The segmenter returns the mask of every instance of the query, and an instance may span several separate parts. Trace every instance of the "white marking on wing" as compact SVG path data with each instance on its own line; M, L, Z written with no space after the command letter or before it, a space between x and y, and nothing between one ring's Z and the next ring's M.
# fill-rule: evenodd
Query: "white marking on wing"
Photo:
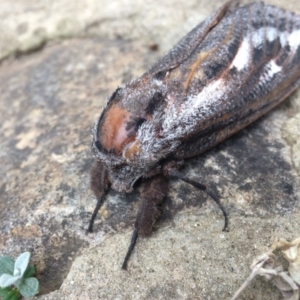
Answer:
M253 46L256 48L262 48L262 45L264 41L264 36L265 28L261 28L259 29L254 31L252 37Z
M230 69L234 67L236 67L238 71L242 71L241 70L246 68L250 63L250 57L251 51L250 46L249 39L250 38L246 37L239 48L237 53L235 57L230 66Z
M193 98L191 105L194 108L198 107L207 101L212 102L212 101L216 101L223 97L225 93L226 95L227 90L225 84L224 78L220 78L220 79L214 81L207 86L203 88L203 89L197 96Z
M273 27L266 27L266 37L269 42L271 42L275 40L278 36L277 31L277 29Z
M272 73L270 73L272 76L277 73L281 71L282 70L282 66L277 65L275 61L273 60L271 60L268 65L270 68L270 72Z
M279 73L282 69L282 67L276 64L277 63L273 60L271 60L265 67L265 72L263 72L261 76L261 80L265 82L266 81L270 81L275 75L275 74Z
M286 32L281 32L280 35L280 43L282 47L286 46L287 42L287 38L288 32L284 31Z
M228 87L224 79L220 78L220 79L213 81L208 85L204 87L200 93L196 95L192 95L188 97L187 101L183 103L179 109L174 105L169 105L165 112L164 119L162 124L162 128L163 134L166 138L171 140L176 137L177 138L184 136L192 130L194 130L197 122L201 119L205 119L212 114L214 108L221 99L226 99L228 92Z
M297 51L295 50L299 47L300 43L300 30L295 30L297 31L294 31L289 35L287 39L288 43L291 48L292 51Z
M272 27L269 26L269 27L259 29L254 31L252 37L253 46L256 48L262 48L265 36L265 31L266 33L266 37L269 42L271 42L275 40L278 36L278 33L276 28ZM287 33L286 31L284 32L280 32L279 36L281 45L283 47L286 45L287 41Z

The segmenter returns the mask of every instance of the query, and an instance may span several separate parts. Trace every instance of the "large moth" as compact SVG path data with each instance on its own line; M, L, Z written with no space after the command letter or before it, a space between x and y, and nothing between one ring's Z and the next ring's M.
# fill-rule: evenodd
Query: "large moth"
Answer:
M122 193L131 193L138 179L144 184L140 197L140 204L130 245L122 267L126 268L127 262L136 242L138 234L150 236L153 224L159 215L158 205L162 202L168 191L167 177L175 177L185 181L207 192L219 205L225 217L225 229L227 225L227 216L224 209L216 197L201 184L184 177L178 170L185 159L199 154L213 147L260 117L277 105L295 90L300 84L300 16L276 7L259 2L241 6L229 1L190 32L148 71L139 78L131 81L116 90L109 99L94 128L92 149L97 160L91 172L91 186L98 200L87 231L92 231L94 219L110 188Z

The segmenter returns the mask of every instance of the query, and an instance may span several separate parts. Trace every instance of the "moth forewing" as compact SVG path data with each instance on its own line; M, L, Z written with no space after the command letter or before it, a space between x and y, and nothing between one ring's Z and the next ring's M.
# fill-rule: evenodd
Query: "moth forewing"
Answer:
M300 37L298 37L298 44L291 38L299 34L286 31L287 26L279 25L267 17L259 21L257 15L277 17L283 23L291 24L293 19L293 28L298 30L300 21L299 17L275 7L267 6L262 3L256 3L237 10L231 21L236 28L241 28L241 34L234 33L232 38L227 38L227 44L223 44L225 34L220 34L219 41L219 47L213 49L213 55L208 56L198 69L199 75L190 80L187 104L183 108L182 118L178 117L176 122L183 124L192 124L185 129L190 132L189 138L178 148L182 149L176 157L192 156L203 152L254 121L279 103L298 87L299 83L300 72L299 65L299 51ZM223 19L214 29L216 35L208 35L206 39L207 45L218 36L217 32L221 31L227 19ZM205 82L205 86L200 86L199 81L201 75L201 83ZM234 20L245 20L245 23L239 23ZM198 120L195 126L190 119ZM245 17L255 15L255 20ZM199 53L206 46L200 46ZM215 74L210 80L211 74ZM235 32L235 28L230 31Z
M94 218L110 185L114 189L120 192L131 192L136 181L140 178L146 181L141 196L141 204L134 227L134 234L123 265L126 269L127 261L134 246L139 233L150 235L153 223L159 214L157 207L167 193L164 177L175 177L197 186L195 182L177 173L184 159L201 153L211 148L254 121L277 105L300 85L300 16L276 7L259 2L239 7L228 2L184 37L168 54L161 59L147 72L139 78L128 83L113 93L95 126L93 138L93 149L101 171L92 171L92 187L99 200L88 229L92 230ZM220 205L226 219L226 214L221 204L212 194L213 199ZM204 185L198 187L211 195Z

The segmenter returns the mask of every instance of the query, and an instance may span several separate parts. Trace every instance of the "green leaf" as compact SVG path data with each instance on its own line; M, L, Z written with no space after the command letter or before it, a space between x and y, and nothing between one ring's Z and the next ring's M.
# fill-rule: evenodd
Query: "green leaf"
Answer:
M5 273L8 274L13 275L14 268L14 264L15 262L11 257L7 256L2 256L4 257L0 257L0 276Z
M2 300L18 300L21 296L20 292L17 290L13 289L9 287L7 288L1 289L0 287L0 296Z
M29 277L31 278L26 278L19 286L20 293L26 298L27 297L31 297L35 295L39 292L39 283L37 279L33 277Z
M13 275L15 276L19 276L23 277L23 275L26 270L28 266L31 254L30 252L23 252L25 253L21 253L16 260L14 266L14 270Z
M33 277L35 274L35 266L31 265L29 265L26 270L23 276L24 280L26 278Z
M11 287L7 287L9 288L0 288L0 297L4 297L7 293L13 290Z
M0 286L1 288L5 288L10 286L12 285L16 285L21 279L21 277L19 276L15 276L8 274L2 274L0 277Z

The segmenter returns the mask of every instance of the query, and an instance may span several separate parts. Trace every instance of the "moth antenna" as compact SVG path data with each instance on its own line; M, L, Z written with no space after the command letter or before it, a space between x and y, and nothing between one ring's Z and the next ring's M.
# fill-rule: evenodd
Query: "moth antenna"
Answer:
M223 231L229 231L228 226L228 216L223 206L217 196L214 195L211 191L207 189L206 185L200 183L190 179L186 177L178 171L174 169L169 169L168 172L170 176L181 180L207 193L217 204L221 210L223 214L224 218L224 226Z
M105 195L105 193L102 193L97 199L97 203L90 220L89 225L87 231L87 233L89 233L93 232L93 226L94 222L99 210L102 205L104 201Z
M125 257L121 268L125 270L127 270L127 263L134 248L138 237L138 230L139 229L135 228L132 235L130 245L128 249L127 253Z
M97 203L90 220L89 225L87 230L87 234L93 232L93 226L94 222L99 210L103 203L106 195L108 191L110 184L107 171L103 166L103 164L99 161L97 161L94 165L91 170L91 188L93 191L97 199Z

